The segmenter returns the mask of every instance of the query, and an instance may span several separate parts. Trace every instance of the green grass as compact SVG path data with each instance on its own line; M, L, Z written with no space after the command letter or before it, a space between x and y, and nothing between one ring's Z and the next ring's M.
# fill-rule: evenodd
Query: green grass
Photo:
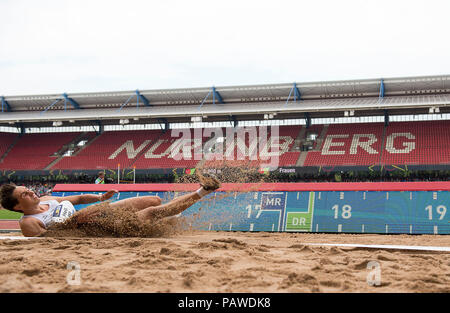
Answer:
M22 213L14 212L8 210L2 209L0 209L0 220L3 219L16 220L21 219L19 218L23 215Z

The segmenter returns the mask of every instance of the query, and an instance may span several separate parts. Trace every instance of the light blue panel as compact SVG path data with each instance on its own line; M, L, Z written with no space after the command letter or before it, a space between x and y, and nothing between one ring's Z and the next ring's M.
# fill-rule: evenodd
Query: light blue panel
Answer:
M332 214L329 209L327 209L328 204L327 203L327 196L326 192L322 191L316 191L315 193L314 206L314 210L312 220L312 232L322 232L326 231L322 228L326 223L327 218L328 220L328 214ZM335 231L335 227L333 226L330 231ZM291 211L291 208L288 210Z
M320 199L317 200L315 204L313 219L313 231L324 232L337 232L339 222L334 216L333 206L337 204L339 197L339 193L335 192L327 192L320 192ZM317 198L319 198L319 193L317 193Z
M449 192L428 192L420 191L413 194L416 206L414 212L414 220L413 233L420 234L434 234L436 229L437 234L449 233L449 215L448 211L449 205Z
M313 224L312 231L325 232L329 232L374 233L385 232L384 213L384 206L385 196L381 193L357 191L353 192L328 191L326 192L316 192L314 208Z
M226 222L224 224L223 229L229 229L230 223L232 223L231 229L235 231L249 231L252 223L254 228L255 229L264 229L264 223L267 223L266 217L266 213L261 212L261 192L248 192L244 193L234 192L229 194L227 198L225 194L223 198L216 198L216 206L220 207L222 203L226 203L225 207L228 213Z
M362 225L364 225L364 233L385 233L385 221L386 209L385 207L387 194L386 192L367 191L359 193L362 195L360 202L358 210L364 213L364 217L360 219L361 226L361 233L362 231Z
M380 217L384 222L387 226L387 233L409 233L412 228L411 226L414 222L413 215L414 214L415 202L413 197L414 193L409 191L400 191L392 192L392 191L388 193L388 196L385 202L385 214Z
M344 192L329 191L320 193L320 199L317 191L316 193L316 200L314 208L313 225L313 231L324 232L361 232L361 224L364 223L360 221L361 211L358 215L358 210L357 206L362 200L362 193L354 192ZM338 228L340 224L342 228Z
M255 230L266 230L268 222L270 219L268 212L260 212L260 206L261 198L260 193L256 192L241 193L235 192L226 193L224 192L217 192L214 197L214 201L210 201L203 199L200 203L204 203L201 211L198 215L196 223L201 225L201 229L241 231L249 231L252 223ZM192 208L188 208L183 215L188 215Z
M287 192L286 205L286 213L289 212L300 212L304 213L308 212L308 211L310 192Z
M78 195L90 193L95 194L101 194L101 192L72 192L68 191L70 192L63 192L62 194L65 196L69 196Z
M438 220L436 214L436 208L438 203L433 200L433 192L419 191L414 193L415 206L413 218L414 220L413 233L424 234L433 234L433 226ZM426 210L427 206L431 206L431 212L432 216L430 220L429 216L429 210Z
M129 198L136 197L137 193L138 192L120 192L116 194L110 199L110 200L114 202L120 200L126 199ZM103 193L104 192L100 193L103 194Z
M281 231L284 227L284 221L287 199L287 194L290 192L261 192L261 200L260 204L261 212L257 213L258 219L253 222L253 230L276 231Z
M196 229L207 230L209 229L209 224L213 222L208 219L214 219L216 215L220 215L221 210L219 207L218 209L214 208L214 198L216 197L216 193L211 193L197 202L181 213L182 216L186 217L187 223L192 225L192 227ZM179 192L177 193L173 193L170 195L170 199L173 199L173 197L178 197L187 194L186 192L183 193ZM167 201L163 201L164 204Z
M133 197L138 196L160 196L158 197L163 198L165 193L163 192L134 192L135 196L134 194Z
M226 215L227 219L223 228L228 230L232 222L231 230L236 231L249 231L252 224L256 225L256 229L264 229L263 223L266 223L265 217L266 213L261 212L261 192L247 192L245 193L233 192L226 194L224 193L222 197L216 199L216 206L221 207L223 202L224 207L228 214ZM260 219L262 215L263 219Z
M336 201L339 206L339 210L337 212L337 221L342 225L341 232L347 232L356 233L363 232L363 224L364 226L364 232L368 232L367 227L369 231L373 223L373 219L374 213L379 215L380 209L374 202L367 199L367 193L360 191L354 192L338 192L339 197ZM336 208L332 210L335 215L336 213ZM341 194L343 195L341 200Z
M254 231L280 231L282 230L281 226L282 220L282 212L280 211L264 211L264 209L259 217L259 218L251 222L253 223L252 230Z
M362 191L357 191L355 192L344 192L344 198L341 203L343 203L338 215L340 219L345 220L342 224L342 232L361 232L367 233L376 232L380 226L379 220L379 216L384 214L384 202L383 195L377 195ZM351 208L351 217L346 219L345 219L344 206L348 204Z
M437 202L444 207L445 207L445 214L442 219L440 219L442 215L441 214L435 215L439 218L438 225L438 234L450 234L450 192L442 191L438 191L437 194L438 192ZM434 209L435 211L437 206L436 205ZM440 211L444 210L442 207Z

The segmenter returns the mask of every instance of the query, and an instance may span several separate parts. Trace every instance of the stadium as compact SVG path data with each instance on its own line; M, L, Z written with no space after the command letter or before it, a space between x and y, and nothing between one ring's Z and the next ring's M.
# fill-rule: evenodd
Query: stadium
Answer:
M2 286L3 290L82 292L124 291L179 292L381 292L403 291L450 292L449 273L448 252L450 187L450 75L412 77L191 88L15 96L1 96L2 112L0 116L0 165L3 183L13 182L18 185L49 187L44 191L54 196L102 193L112 189L118 190L112 201L151 195L168 201L199 187L196 172L213 174L223 183L221 188L182 213L190 226L179 233L155 238L78 238L37 238L26 240L20 234L19 213L0 210L2 249L19 251L6 257L11 263L23 253L28 260L19 271L8 274L10 282ZM70 261L77 261L83 272L83 285L67 285L64 278ZM51 262L36 272L29 247L38 249L38 258L45 263L47 253L58 256L58 265ZM382 281L370 280L368 276L382 264ZM105 172L106 184L93 184L99 172ZM58 268L51 280L44 274L53 266ZM120 274L100 271L119 266ZM427 262L436 266L428 273ZM79 211L88 205L75 206ZM41 245L43 241L54 250Z

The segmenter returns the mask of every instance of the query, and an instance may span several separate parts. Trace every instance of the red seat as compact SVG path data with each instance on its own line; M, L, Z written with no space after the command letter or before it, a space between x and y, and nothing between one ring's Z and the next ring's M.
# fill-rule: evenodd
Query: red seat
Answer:
M82 133L75 133L71 132L69 133L44 133L24 134L17 142L0 165L0 169L25 170L32 170L43 169L53 161L57 157L51 156L65 145L69 143Z
M381 123L349 124L334 124L329 126L321 142L321 146L307 153L304 166L355 166L421 164L450 164L450 121L426 121L424 122L395 122L386 127ZM156 168L194 168L202 158L194 155L193 141L187 141L186 155L178 160L173 154L176 145L180 151L182 137L182 133L177 134L178 130L170 130L163 134L160 130L136 130L132 131L116 131L104 132L73 156L64 157L51 168L54 169L116 169L119 163L122 168L130 168L134 166L139 169ZM23 169L43 169L56 158L52 155L64 145L76 138L81 133L50 133L48 134L26 134L21 137L0 165L0 169L18 170ZM205 167L239 166L248 167L256 167L267 166L268 160L263 160L261 155L257 155L257 159L253 160L246 151L253 139L253 135L246 135L244 141L231 147L231 160L222 154L212 154L213 158L204 162ZM300 134L302 126L279 126L280 150L277 166L295 166L301 153L299 149L294 149L295 140ZM14 134L1 134L0 139L0 154L5 152L18 135ZM305 139L307 132L313 131L319 135L323 132L323 125L312 125L300 139ZM192 138L197 129L183 129L184 134ZM202 147L210 138L202 137ZM228 129L222 128L224 137ZM96 137L95 133L89 133L91 138Z
M309 166L364 166L377 165L450 164L450 121L422 121L420 122L392 122L384 130L384 124L380 123L354 124L338 124L330 125L324 138L322 145L318 151L310 151L307 156L304 165ZM352 141L356 147L351 151ZM344 136L346 138L332 137L330 136ZM370 143L371 138L376 138L374 142ZM372 137L363 137L370 133ZM362 143L356 146L355 142Z

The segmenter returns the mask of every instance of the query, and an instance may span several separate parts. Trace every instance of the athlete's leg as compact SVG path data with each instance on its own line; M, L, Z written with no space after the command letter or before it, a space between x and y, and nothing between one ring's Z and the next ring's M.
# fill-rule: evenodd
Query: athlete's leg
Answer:
M129 208L132 212L136 212L144 209L150 207L157 206L161 204L161 198L160 198L156 196L144 196L140 197L137 197L129 198L118 201L109 204L111 208L116 208L120 207Z
M136 212L149 207L161 205L161 198L154 196L144 196L142 197L136 197L125 199L115 202L109 204L109 208L123 208L128 210L131 212ZM100 213L102 209L98 204L94 204L84 208L76 213L76 219L78 223L83 223L88 222L94 218Z
M182 212L188 208L202 198L197 192L193 192L188 194L178 197L167 203L162 205L151 207L141 210L136 213L138 217L141 221L149 220L153 220L166 217L172 216L178 214Z
M137 212L136 214L141 221L149 220L153 220L157 219L164 218L176 215L182 212L191 206L203 197L212 192L220 187L220 182L213 177L207 177L199 176L201 183L201 188L195 192L190 193L176 198L169 202L165 204L147 208Z
M137 197L126 199L109 204L109 208L119 208L124 207L131 210L137 214L138 218L142 221L167 217L175 215L180 213L188 208L204 196L219 188L221 183L213 177L204 177L200 175L199 176L202 188L194 192L177 198L162 206L160 197ZM87 223L91 221L102 211L101 205L95 204L96 205L89 206L77 212L73 217L76 218L77 223Z

